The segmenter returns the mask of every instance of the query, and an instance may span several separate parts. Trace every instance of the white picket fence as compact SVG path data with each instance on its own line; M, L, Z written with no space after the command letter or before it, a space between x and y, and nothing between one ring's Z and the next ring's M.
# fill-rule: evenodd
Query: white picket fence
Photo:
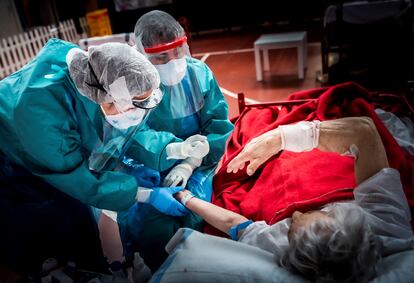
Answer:
M49 39L53 37L62 39L77 44L82 35L86 36L85 32L81 35L78 34L75 27L74 21L71 19L66 21L60 22L58 26L43 26L35 28L31 31L4 38L0 40L0 79L1 79L18 70L34 57L47 41Z
M80 38L80 35L77 33L75 25L73 20L72 19L68 19L70 20L64 21L59 23L59 32L61 35L63 40L73 42L73 43L77 44Z
M80 20L79 21L82 31L81 39L82 38L86 38L88 36L89 32L89 27L87 22L86 17L82 17L78 19Z

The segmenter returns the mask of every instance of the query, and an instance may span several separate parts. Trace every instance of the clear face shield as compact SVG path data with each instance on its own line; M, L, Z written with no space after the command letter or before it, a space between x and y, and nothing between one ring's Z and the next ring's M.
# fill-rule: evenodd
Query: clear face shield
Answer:
M113 103L104 107L101 104L101 109L104 116L102 135L100 139L96 141L96 144L89 158L89 170L97 172L113 170L124 155L130 144L135 134L146 121L152 109L161 102L163 94L158 88L148 92L147 96L140 94L134 95L129 93L126 82L125 77L120 77L110 85L108 93L113 99Z
M160 75L161 83L161 88L165 95L164 100L166 100L164 104L168 104L168 110L171 114L172 118L181 118L190 116L199 111L204 105L204 99L196 72L187 64L191 57L187 42L187 38L184 36L178 38L172 42L160 44L152 47L142 48L146 56L154 65Z
M145 54L150 61L155 65L160 65L168 63L170 60L183 58L184 56L191 57L191 54L189 50L189 47L187 43L187 36L182 36L171 42L165 43L150 47L142 48Z

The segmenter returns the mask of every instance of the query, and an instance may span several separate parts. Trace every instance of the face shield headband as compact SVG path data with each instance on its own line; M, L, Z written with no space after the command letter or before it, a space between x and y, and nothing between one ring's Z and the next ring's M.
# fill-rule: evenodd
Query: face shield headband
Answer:
M181 46L186 43L187 43L187 38L188 37L185 36L181 37L172 42L161 44L157 45L152 47L144 48L144 50L147 54L151 54L163 52Z

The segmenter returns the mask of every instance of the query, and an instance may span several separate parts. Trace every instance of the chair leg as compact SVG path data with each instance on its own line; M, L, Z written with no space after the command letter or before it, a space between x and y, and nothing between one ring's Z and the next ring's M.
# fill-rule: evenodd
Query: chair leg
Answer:
M270 70L269 59L269 51L268 49L264 49L263 52L264 68L262 68L266 71L269 71Z
M302 43L297 49L298 65L298 75L299 79L304 79L304 47Z
M261 81L263 80L262 76L261 61L260 55L260 51L258 47L255 47L255 59L256 75L257 81Z

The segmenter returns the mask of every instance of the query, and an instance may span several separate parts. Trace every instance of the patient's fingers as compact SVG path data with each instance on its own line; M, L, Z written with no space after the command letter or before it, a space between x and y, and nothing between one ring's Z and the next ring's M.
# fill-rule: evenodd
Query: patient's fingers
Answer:
M260 165L263 163L260 159L255 159L250 162L250 163L247 167L246 171L249 176L252 176Z
M243 169L246 162L250 160L250 158L248 154L246 157L246 152L242 152L238 155L231 161L230 162L227 167L227 171L228 173L232 172L235 173L239 170Z
M230 162L227 167L227 173L233 172L231 173L237 173L237 171L238 171L240 167L239 163L235 164L237 163L233 162L234 160Z

